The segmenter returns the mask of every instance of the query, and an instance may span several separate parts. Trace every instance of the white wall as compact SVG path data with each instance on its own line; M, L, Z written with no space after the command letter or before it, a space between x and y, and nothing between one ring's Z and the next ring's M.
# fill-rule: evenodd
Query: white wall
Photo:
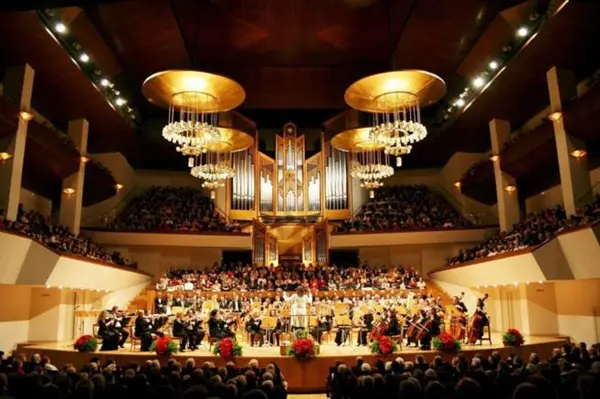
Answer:
M20 197L20 201L23 205L23 208L27 211L34 211L46 216L51 216L52 208L52 201L46 198L36 194L24 188L21 188Z

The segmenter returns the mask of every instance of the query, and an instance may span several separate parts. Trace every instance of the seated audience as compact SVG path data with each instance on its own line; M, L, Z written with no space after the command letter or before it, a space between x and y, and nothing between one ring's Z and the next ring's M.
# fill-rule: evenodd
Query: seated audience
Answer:
M53 224L50 218L34 211L25 211L20 204L16 221L5 220L3 216L0 217L0 230L5 230L28 237L56 251L71 255L75 255L122 266L137 267L137 265L126 260L117 252L108 252L87 238L80 235L74 235L65 227ZM3 215L1 210L0 214Z
M197 269L181 269L171 270L162 276L156 286L158 291L188 291L197 290L218 292L223 291L241 291L276 290L293 291L299 286L305 286L313 291L348 290L365 289L369 290L382 289L424 289L427 285L418 272L412 268L405 269L401 266L377 269L366 264L356 267L338 267L334 265L319 267L292 267L260 268L240 264L234 265L216 264L210 269L203 270Z
M587 351L576 347L572 350L578 353L567 361L565 350L557 350L559 355L543 361L524 361L515 354L503 359L497 351L488 356L477 354L469 361L463 354L459 354L449 363L445 362L441 356L436 356L431 363L425 362L421 355L417 355L414 362L406 361L400 357L393 361L376 360L376 364L370 364L358 357L355 365L348 365L338 362L329 371L327 378L328 396L332 399L374 398L431 399L478 399L482 398L509 399L539 399L543 398L562 399L588 399L600 397L600 363L597 354L600 344L591 346L589 353L593 352L596 360L591 364L585 360L589 358Z
M473 248L465 250L460 250L457 256L448 259L448 265L454 265L473 260L493 256L507 252L516 251L540 244L555 237L559 233L563 231L592 223L600 219L600 197L596 197L595 202L582 208L578 215L567 218L564 208L559 205L553 208L549 208L537 213L531 213L522 221L515 224L509 232L502 232Z
M462 216L442 197L423 185L403 185L397 186L384 187L377 190L375 198L368 201L357 213L353 218L344 222L337 230L341 232L370 231L394 231L418 229L426 229L457 228L471 226L470 222Z
M112 360L101 361L96 356L88 364L56 366L50 363L50 359L44 356L36 355L29 361L24 355L17 354L0 360L0 397L20 399L49 398L71 399L88 398L102 399L107 398L133 398L137 399L168 398L175 399L212 398L233 399L250 398L283 399L287 398L287 383L277 364L273 362L261 369L258 360L252 359L247 365L237 366L232 362L228 362L225 367L218 367L210 361L198 366L193 358L187 359L183 365L172 357L163 365L157 360L148 360L139 364L135 362L131 363L117 364Z
M164 230L186 232L215 231L240 232L239 224L234 221L230 223L217 211L214 202L204 195L202 190L186 187L168 187L154 186L141 196L133 200L131 204L108 226L113 230L128 230L151 231Z

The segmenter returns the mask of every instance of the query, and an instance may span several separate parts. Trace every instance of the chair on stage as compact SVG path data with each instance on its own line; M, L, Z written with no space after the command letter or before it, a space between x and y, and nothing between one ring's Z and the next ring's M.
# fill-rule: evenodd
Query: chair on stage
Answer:
M492 344L491 331L491 319L488 315L488 321L487 325L483 327L483 332L482 336L478 341L479 345L482 345L483 341L487 341L491 346Z

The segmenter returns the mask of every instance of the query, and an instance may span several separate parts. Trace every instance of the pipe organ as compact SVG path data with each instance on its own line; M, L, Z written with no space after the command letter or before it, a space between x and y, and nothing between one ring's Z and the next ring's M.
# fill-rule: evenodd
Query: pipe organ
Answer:
M325 165L325 200L327 209L334 210L348 209L348 158L347 153L334 148L329 144L325 144L325 154L326 158Z
M267 236L266 226L262 223L254 220L253 224L252 237L252 242L253 262L255 265L262 266L266 264L266 234Z
M255 209L255 191L256 187L255 180L255 149L248 149L246 150L237 152L232 154L232 166L235 172L234 176L231 183L232 190L231 201L231 210L251 210Z
M329 246L329 230L328 225L326 219L314 226L314 236L315 246L316 264L328 264Z

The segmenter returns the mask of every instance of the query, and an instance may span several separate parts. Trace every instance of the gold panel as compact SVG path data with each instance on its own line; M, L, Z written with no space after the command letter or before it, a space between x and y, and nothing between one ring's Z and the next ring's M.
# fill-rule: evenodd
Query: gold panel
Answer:
M218 127L222 141L208 145L206 150L218 152L228 152L226 151L234 152L241 151L250 148L254 143L254 138L248 134L240 130L232 128Z
M353 151L384 149L384 146L376 143L369 139L369 133L372 128L368 128L357 128L344 131L336 135L331 141L331 145L335 148L339 150L348 152Z
M245 100L246 95L243 87L233 80L222 76L204 72L187 70L166 70L152 75L145 80L142 86L142 94L152 103L163 108L169 108L172 97L181 93L203 93L216 98L216 103L206 103L206 108L201 111L210 112L224 112L237 107ZM175 107L184 102L185 96L179 95L175 102Z
M420 70L403 70L383 73L366 77L353 83L345 92L345 100L348 105L353 108L360 111L373 113L390 111L393 108L385 106L385 102L378 104L375 103L375 99L387 93L397 93L397 102L414 103L414 96L418 96L419 106L425 107L438 101L446 94L446 84L441 78L434 74Z

